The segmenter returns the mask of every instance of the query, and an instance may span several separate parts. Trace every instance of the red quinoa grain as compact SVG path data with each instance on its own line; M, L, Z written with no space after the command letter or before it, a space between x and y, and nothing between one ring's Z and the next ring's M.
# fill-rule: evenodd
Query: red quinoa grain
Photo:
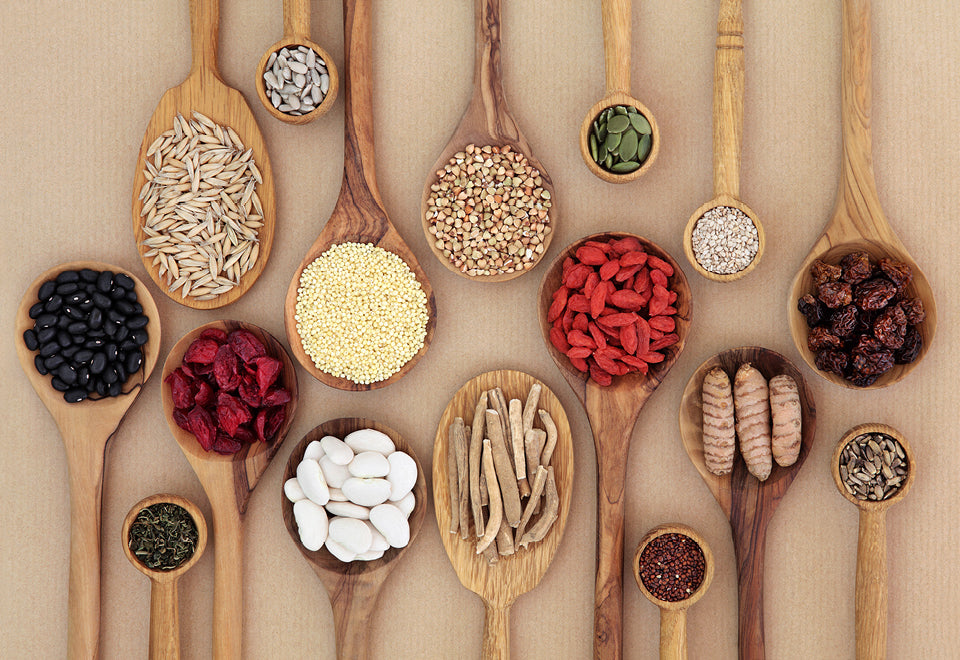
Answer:
M675 602L687 599L702 585L705 576L706 564L703 552L698 543L688 536L677 533L668 533L655 538L648 543L641 553L639 560L639 574L644 587L657 599L669 602Z

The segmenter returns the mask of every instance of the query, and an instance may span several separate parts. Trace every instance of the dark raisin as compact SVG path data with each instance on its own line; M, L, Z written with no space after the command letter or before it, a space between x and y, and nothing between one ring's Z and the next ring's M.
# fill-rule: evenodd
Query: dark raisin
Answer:
M879 374L852 374L846 377L846 379L857 387L867 387L873 384L879 376Z
M855 373L861 375L878 375L884 373L889 370L894 366L894 359L893 352L889 350L882 350L878 351L869 351L855 352L852 357L851 366Z
M907 321L906 316L899 305L884 309L877 318L873 327L873 334L888 348L895 349L899 348L903 343L907 325Z
M822 303L810 294L806 294L798 300L798 309L805 317L808 327L812 328L819 324L822 320L824 316L824 311Z
M899 303L899 307L903 310L908 324L913 325L921 323L926 317L922 301L918 298L911 298L903 300Z
M899 364L906 364L914 362L918 357L923 345L922 336L916 328L912 327L907 330L902 346L895 353L895 362Z
M870 260L869 254L863 251L857 251L847 255L841 260L840 265L843 272L842 277L844 281L854 284L869 278L874 270Z
M848 355L841 350L827 349L817 353L815 359L815 366L820 370L834 373L839 375L843 375L848 363Z
M817 287L817 298L825 304L828 308L835 309L841 307L850 303L852 298L852 289L850 283L835 281L823 283Z
M873 278L856 285L854 291L853 300L858 307L865 310L877 310L881 309L887 305L897 292L896 286L891 282L885 279L877 278Z
M902 290L909 284L912 279L912 271L909 265L905 263L886 258L882 258L879 262L879 268L894 284L898 290Z
M848 304L833 313L830 319L830 326L833 334L841 338L849 337L856 329L858 325L858 309L853 304Z
M842 269L838 266L827 264L820 260L815 260L810 268L810 273L814 283L814 286L818 286L824 283L839 280L842 275Z
M825 349L841 347L841 341L839 337L834 334L827 327L812 328L808 336L808 347L811 351L816 352Z

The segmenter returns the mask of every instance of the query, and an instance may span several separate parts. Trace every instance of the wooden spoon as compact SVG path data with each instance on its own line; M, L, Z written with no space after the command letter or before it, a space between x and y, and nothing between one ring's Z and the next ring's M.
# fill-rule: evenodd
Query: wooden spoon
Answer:
M363 391L384 387L400 379L422 358L431 343L436 324L436 304L432 288L416 258L389 220L380 197L375 178L372 103L372 37L371 0L344 0L345 60L345 150L344 177L339 197L331 217L297 269L290 283L285 301L284 313L286 332L294 357L309 374L329 386L344 390ZM295 313L297 293L302 271L331 246L347 242L369 243L394 253L403 259L417 278L427 298L429 317L424 345L403 367L389 378L372 384L361 384L320 371L304 351L296 326Z
M807 346L808 331L804 317L797 309L797 302L804 294L814 292L810 268L816 258L834 264L850 252L861 250L868 252L874 261L886 257L909 264L913 272L912 282L906 287L906 296L921 298L927 318L918 326L923 344L916 361L905 365L896 365L864 390L885 387L901 380L917 366L928 350L936 329L937 315L934 296L925 276L891 228L881 208L877 193L872 160L871 125L871 41L869 0L844 0L842 6L842 67L841 76L842 170L836 204L832 218L804 261L793 281L788 300L788 317L794 344L808 365L829 381L850 388L857 387L838 375L816 369L815 356Z
M743 347L725 351L708 359L690 377L682 397L679 418L681 437L689 457L730 521L737 560L739 603L739 657L743 660L757 660L765 657L763 618L763 572L767 526L781 500L809 454L815 436L816 412L812 393L801 372L787 359L774 351L758 347ZM762 482L751 476L742 460L735 460L733 472L722 476L715 475L706 468L703 454L701 389L704 376L717 365L726 372L732 382L737 368L748 361L767 379L779 374L790 375L798 385L802 416L801 447L797 461L790 467L781 467L775 463L768 479Z
M284 37L269 47L258 64L256 71L255 86L262 104L273 117L287 123L296 124L304 124L312 121L324 114L332 107L337 95L339 83L339 77L333 60L327 52L310 39L310 0L283 0ZM315 52L326 66L330 79L328 90L318 106L308 113L298 116L285 113L275 108L267 94L263 77L270 55L284 48L305 46Z
M588 110L581 127L580 136L580 152L589 170L602 180L612 183L624 183L635 180L647 172L656 160L660 146L660 135L658 125L651 111L638 100L630 95L630 71L632 18L631 14L632 0L601 0L604 43L605 81L605 96ZM593 122L605 108L619 105L634 106L648 121L652 129L651 149L646 159L638 169L626 174L617 174L601 168L591 157L589 145L589 137Z
M687 660L686 611L703 596L711 584L715 567L712 552L703 538L693 529L685 525L675 523L661 525L654 528L639 542L633 561L633 573L638 586L645 597L655 604L660 610L660 660ZM705 572L700 586L684 600L676 601L664 601L653 595L645 586L639 573L639 563L640 557L647 545L655 539L666 534L680 534L688 537L698 544L703 554L705 562Z
M174 408L169 386L162 386L163 407L169 428L204 488L212 509L215 548L213 657L218 660L241 658L243 610L242 524L251 493L282 443L294 419L298 398L298 384L294 365L282 344L266 331L254 325L237 321L226 320L208 323L185 335L172 349L165 360L162 376L164 381L179 366L188 347L206 329L215 328L230 332L237 329L249 330L266 346L267 355L283 361L282 385L291 392L292 399L287 405L285 420L278 430L272 443L254 443L231 455L222 455L204 450L192 434L180 428L172 418Z
M551 231L544 236L543 250L529 268L507 273L487 275L468 275L465 268L457 267L436 245L436 237L429 232L430 226L427 216L431 187L437 180L437 172L442 171L453 156L470 144L481 146L510 146L512 150L524 154L531 166L540 172L543 187L554 200L554 189L552 181L540 162L535 156L508 109L502 84L501 50L500 45L501 0L476 0L476 46L473 96L457 128L438 158L424 187L421 203L421 220L427 243L437 258L446 268L468 279L489 282L498 282L513 279L532 269L549 248L555 228L555 207L551 208Z
M413 449L398 432L376 421L360 418L339 418L324 423L310 431L291 452L284 474L283 483L294 476L308 444L329 434L341 439L355 430L371 428L388 435L394 442L396 449L408 453L417 464L418 476L414 488L415 506L408 519L410 526L410 542L403 548L389 548L379 560L342 562L331 554L325 547L318 551L309 551L301 544L292 504L281 492L281 505L284 522L291 537L322 582L329 595L333 611L338 658L366 660L371 657L370 648L369 624L382 586L399 559L406 553L421 528L427 505L427 493L423 469Z
M698 208L690 218L685 228L683 240L685 252L690 263L699 274L718 282L727 282L737 280L752 271L760 261L765 245L765 234L756 214L740 200L740 173L743 126L744 56L742 0L721 0L716 48L713 112L714 172L714 198ZM752 261L740 271L730 274L717 274L703 268L695 257L692 246L692 234L700 218L710 210L717 207L734 207L743 212L756 227L759 243L757 252Z
M886 512L889 507L903 499L909 490L916 476L916 464L914 455L908 442L895 428L881 424L862 424L853 428L842 437L833 454L831 465L831 471L836 485L841 494L859 508L859 524L856 581L855 610L856 630L856 658L861 659L886 659L887 621ZM876 501L862 500L849 493L844 486L839 470L841 453L847 444L858 436L869 433L882 433L892 437L903 447L908 468L906 480L895 494L886 500Z
M190 0L191 41L192 45L192 69L184 82L164 93L148 124L138 157L133 188L132 212L134 236L144 267L159 289L176 302L195 309L212 309L234 302L248 290L262 273L271 251L275 226L275 199L273 175L265 143L252 112L241 93L225 84L221 79L217 63L219 22L219 0ZM139 193L145 182L144 165L147 151L160 134L172 127L178 112L189 120L193 111L202 113L218 124L232 128L240 137L246 148L252 149L252 156L263 178L256 191L263 208L263 226L258 229L259 256L252 269L243 274L237 287L210 300L200 301L192 297L183 299L178 292L169 293L169 285L159 275L159 265L153 265L153 258L144 256L148 249L140 244L148 237L143 230L142 205Z
M692 310L691 296L687 279L677 263L667 252L647 239L627 233L610 232L588 236L567 247L554 259L539 288L539 318L543 339L548 351L561 372L585 408L593 430L598 466L598 531L595 603L594 657L622 657L622 608L624 513L624 489L629 446L634 426L643 406L666 376L684 348ZM549 338L550 323L546 320L553 293L560 285L563 261L590 239L603 242L630 236L639 240L648 254L654 255L671 264L675 270L670 287L679 295L674 305L678 311L675 317L679 341L665 350L664 362L650 365L647 376L636 372L615 378L610 386L602 387L572 366L567 357L555 348Z
M463 586L480 596L485 606L482 658L508 658L510 654L510 636L509 613L515 599L538 585L548 568L562 539L569 509L573 482L573 452L571 432L565 411L554 393L539 380L523 372L511 370L497 370L478 375L460 388L446 408L439 422L433 453L433 490L437 521L442 541L448 556ZM557 520L543 539L512 555L501 556L496 564L490 565L484 555L476 554L476 538L473 533L464 541L459 534L449 534L451 516L458 513L451 511L446 459L449 449L448 430L455 417L461 417L468 423L472 420L476 403L483 392L500 386L506 399L517 398L524 402L533 383L542 385L539 408L549 412L557 427L558 437L556 448L551 461L560 500Z
M196 563L204 552L207 540L207 529L205 520L199 508L188 500L171 494L161 494L147 497L135 505L126 516L122 527L121 538L125 554L130 562L151 580L151 599L149 649L149 660L180 660L178 583L180 577ZM139 513L144 509L158 503L173 503L187 510L197 527L198 539L192 556L175 569L165 571L148 568L134 555L129 546L129 529Z
M58 426L66 449L70 488L71 534L67 655L71 658L96 658L99 652L100 602L100 530L103 480L106 446L152 372L159 353L161 330L159 313L150 293L140 280L119 267L97 261L76 261L54 267L40 275L26 290L16 316L16 350L22 367L33 387ZM149 341L143 347L143 368L125 383L125 395L97 400L88 399L71 405L64 400L62 393L52 389L49 376L40 376L34 365L35 352L28 350L22 339L23 332L34 325L28 310L36 302L40 285L64 271L84 268L126 273L134 279L139 302L148 320Z

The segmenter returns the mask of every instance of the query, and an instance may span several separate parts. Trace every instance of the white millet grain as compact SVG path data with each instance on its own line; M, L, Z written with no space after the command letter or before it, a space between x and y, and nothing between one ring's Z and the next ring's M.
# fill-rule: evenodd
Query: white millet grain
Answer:
M757 254L759 246L758 232L750 218L737 207L719 206L706 211L697 222L692 233L692 248L697 262L707 271L717 274L734 274L748 267Z

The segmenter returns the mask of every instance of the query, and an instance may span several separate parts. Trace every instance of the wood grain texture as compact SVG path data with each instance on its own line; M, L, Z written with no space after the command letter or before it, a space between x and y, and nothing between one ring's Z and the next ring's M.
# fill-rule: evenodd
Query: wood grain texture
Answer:
M679 416L680 433L685 450L730 522L737 561L739 604L739 653L741 660L757 660L765 657L763 618L763 573L767 527L778 505L809 454L815 437L816 411L812 393L801 372L785 357L771 350L758 347L743 347L725 351L708 359L691 376L683 392ZM796 462L787 468L775 464L768 479L761 482L750 474L738 452L732 472L719 477L707 470L703 456L701 387L705 374L715 367L721 367L732 381L740 365L749 361L768 380L775 375L788 374L797 382L801 408L802 435L800 452Z
M887 257L910 264L914 277L906 289L906 296L921 298L927 317L918 327L924 345L914 363L895 366L865 389L878 389L898 382L917 367L928 351L937 327L937 311L933 292L925 276L892 229L880 205L875 181L872 156L871 111L872 88L870 0L842 0L841 118L842 138L841 173L836 202L832 217L800 267L793 281L787 302L789 323L795 346L807 364L821 376L834 383L849 388L857 387L838 375L816 370L814 353L807 346L807 328L804 317L797 309L797 299L814 289L809 271L811 263L817 259L836 264L846 254L859 250L867 251L874 261Z
M679 264L664 250L645 238L621 232L608 232L587 236L568 246L556 257L542 280L538 294L538 309L542 338L552 359L585 408L593 431L598 467L598 521L597 574L595 597L594 656L599 657L622 657L622 610L624 498L627 459L632 432L641 409L665 377L684 348L692 313L692 304L689 285ZM574 368L566 357L555 348L549 338L550 323L546 320L553 293L560 285L563 261L588 240L605 241L629 236L637 238L647 252L671 264L675 271L670 287L679 295L674 305L678 311L675 317L678 342L664 350L664 362L650 365L648 375L633 373L616 378L610 386L602 387Z
M387 216L377 186L375 177L372 105L372 35L371 0L344 0L345 62L345 99L344 176L339 196L332 215L293 275L285 297L284 316L287 337L294 357L309 374L328 386L347 391L364 391L381 388L396 382L412 369L429 348L436 328L436 302L431 285L415 256L403 240ZM361 384L320 371L304 350L296 326L295 314L297 293L302 272L313 261L330 247L345 242L368 243L394 253L404 260L416 277L426 295L429 318L423 346L401 369L385 380L369 384Z
M298 399L298 384L293 362L281 343L269 333L255 325L226 319L206 324L195 329L178 341L165 360L162 376L165 383L168 375L181 365L184 354L191 343L206 329L217 328L229 332L239 328L252 332L266 347L267 355L283 362L281 377L283 386L290 391L292 399L287 405L286 416L272 443L256 443L248 445L233 455L222 455L204 450L192 434L180 428L172 419L173 405L169 385L160 388L164 412L170 430L204 488L212 510L214 536L216 540L214 586L214 643L213 656L218 660L241 658L243 622L242 591L243 577L243 518L252 492L282 443L294 420Z
M508 146L526 156L530 166L538 170L543 181L542 187L549 192L554 202L550 210L551 230L543 239L544 255L548 249L556 228L556 199L552 181L542 164L534 155L530 146L509 110L502 84L501 41L501 0L475 0L476 28L476 49L473 93L469 104L452 136L438 157L427 178L422 195L420 218L427 244L440 262L451 271L472 280L487 282L507 281L528 272L542 259L542 254L531 268L510 273L470 276L455 266L435 244L436 238L429 233L430 224L426 217L432 185L438 180L438 174L455 154L471 144L479 146Z
M67 655L72 659L98 657L100 620L100 540L103 477L107 444L152 372L158 358L161 335L160 317L155 303L142 281L125 270L110 264L92 261L74 261L51 268L40 275L26 290L17 311L15 326L15 342L18 359L31 385L53 418L63 439L67 458L70 490L70 554ZM23 341L23 333L34 325L28 310L36 302L40 285L64 271L84 268L126 273L134 279L139 302L149 320L147 328L149 338L143 349L144 356L142 369L124 384L124 393L120 396L69 404L51 384L52 375L40 376L34 365L35 352L28 350Z
M572 439L567 415L555 394L541 381L523 372L511 370L495 370L476 376L459 389L447 406L439 421L433 452L433 491L437 522L442 543L462 585L482 598L486 609L482 658L509 658L509 610L516 598L536 587L546 572L562 539L569 511L574 472ZM552 460L559 500L558 518L542 540L508 556L501 556L496 564L490 565L484 556L476 553L476 538L472 535L466 540L449 532L451 512L446 457L449 451L448 429L456 416L472 421L476 403L483 392L500 386L507 401L514 398L525 400L532 384L540 384L542 389L538 406L549 413L557 426L558 438Z
M408 519L410 524L410 542L403 548L390 548L378 560L343 563L324 547L317 551L309 551L301 544L292 504L281 490L280 498L283 519L288 532L298 548L320 579L329 594L334 616L334 626L337 648L337 657L344 660L365 660L370 657L370 620L373 615L381 587L397 563L412 545L421 528L427 505L427 490L423 468L413 449L398 432L380 422L361 418L341 418L328 421L312 429L291 452L281 483L296 476L296 471L308 444L329 434L341 439L355 430L371 428L388 435L393 441L397 450L408 453L417 464L417 480L414 488L415 506Z

